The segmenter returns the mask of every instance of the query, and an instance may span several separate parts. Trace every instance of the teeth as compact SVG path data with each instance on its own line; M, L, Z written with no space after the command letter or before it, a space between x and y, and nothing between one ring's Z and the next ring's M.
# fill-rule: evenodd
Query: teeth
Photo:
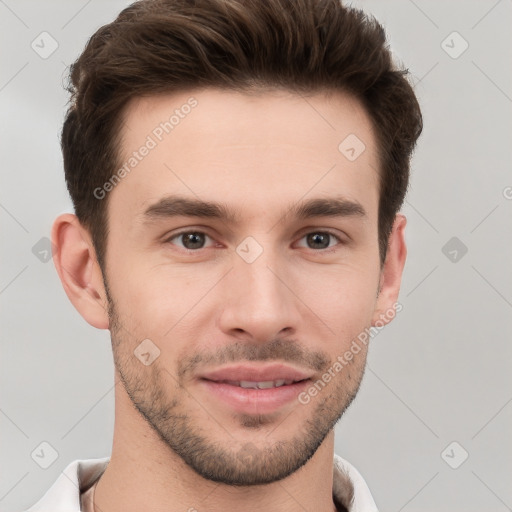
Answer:
M257 385L258 389L267 389L275 387L274 381L264 381L262 382L258 382Z
M280 387L286 384L290 384L294 381L286 381L281 379L274 381L262 381L258 382L248 381L233 382L229 382L230 384L237 385L243 388L250 389L268 389L276 387Z
M238 383L238 386L244 388L250 388L257 389L258 387L258 383L256 382L244 381L242 381Z

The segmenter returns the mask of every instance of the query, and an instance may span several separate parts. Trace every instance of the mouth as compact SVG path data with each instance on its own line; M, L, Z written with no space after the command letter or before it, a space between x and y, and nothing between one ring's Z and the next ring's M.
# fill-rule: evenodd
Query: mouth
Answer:
M313 375L305 371L282 364L268 364L264 366L242 365L221 368L210 372L203 373L198 380L202 388L208 395L208 401L213 400L232 411L248 414L268 414L278 411L287 405L297 403L297 397L311 382Z
M260 381L215 381L233 386L240 387L246 389L267 389L276 388L284 386L288 386L297 382L302 382L303 380L296 381L294 380L276 379L278 380Z
M295 367L280 363L273 363L264 365L244 364L223 367L203 373L198 377L215 382L221 382L248 388L253 388L261 385L261 389L265 389L271 387L279 387L312 378L312 373Z

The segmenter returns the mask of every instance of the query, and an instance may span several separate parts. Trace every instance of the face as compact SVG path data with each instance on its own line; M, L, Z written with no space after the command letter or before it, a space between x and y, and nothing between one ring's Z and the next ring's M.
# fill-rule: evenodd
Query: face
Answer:
M375 139L369 119L358 102L348 96L316 94L307 98L284 91L249 95L206 88L200 91L142 99L131 103L125 113L121 159L126 171L109 193L109 230L105 271L110 303L110 326L116 368L129 397L163 442L204 478L233 485L263 484L282 479L304 465L319 447L356 394L364 371L367 347L362 343L340 370L336 364L375 317L380 276L377 223L379 193ZM363 152L354 159L361 150L354 135L366 146Z

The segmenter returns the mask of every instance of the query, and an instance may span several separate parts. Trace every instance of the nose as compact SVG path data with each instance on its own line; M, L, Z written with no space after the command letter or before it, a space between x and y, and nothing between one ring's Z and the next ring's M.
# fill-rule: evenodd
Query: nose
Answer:
M219 327L226 334L239 340L250 341L264 343L272 340L279 336L295 336L301 319L300 310L301 303L299 299L294 293L294 278L285 262L266 255L265 250L262 255L252 263L248 263L241 258L235 257L234 266L223 283L223 299L219 321Z

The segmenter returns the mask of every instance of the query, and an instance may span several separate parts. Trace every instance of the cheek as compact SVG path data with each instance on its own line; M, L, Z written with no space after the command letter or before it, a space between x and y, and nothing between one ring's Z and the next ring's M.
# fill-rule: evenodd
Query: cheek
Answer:
M345 345L349 345L350 341L370 325L376 304L376 299L379 278L378 273L373 270L364 272L360 269L345 267L322 275L318 273L312 281L304 285L302 294L306 303L317 316L322 320L328 334L333 335L328 337L332 340L331 351L338 352L344 349Z
M205 304L204 300L219 279L218 272L194 269L194 265L182 266L163 264L148 267L147 261L135 258L125 258L111 273L109 280L118 312L131 331L140 336L161 340L167 337L171 338L184 325L188 325L195 312L201 310L201 306Z

